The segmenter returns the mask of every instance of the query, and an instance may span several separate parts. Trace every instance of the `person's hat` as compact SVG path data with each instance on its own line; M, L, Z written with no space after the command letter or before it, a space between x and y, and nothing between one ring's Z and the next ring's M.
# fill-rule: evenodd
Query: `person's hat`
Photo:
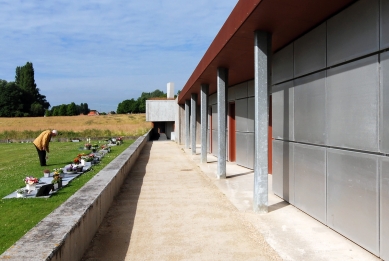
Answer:
M52 133L56 135L58 134L57 130L52 130Z

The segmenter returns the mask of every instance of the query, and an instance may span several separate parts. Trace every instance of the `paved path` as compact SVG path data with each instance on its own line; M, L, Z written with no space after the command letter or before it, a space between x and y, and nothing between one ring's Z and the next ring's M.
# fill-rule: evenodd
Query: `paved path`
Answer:
M181 148L171 141L158 141L147 143L107 215L83 259L87 261L110 260L221 260L280 260L279 256L265 241L260 233L244 219L242 215L198 167Z

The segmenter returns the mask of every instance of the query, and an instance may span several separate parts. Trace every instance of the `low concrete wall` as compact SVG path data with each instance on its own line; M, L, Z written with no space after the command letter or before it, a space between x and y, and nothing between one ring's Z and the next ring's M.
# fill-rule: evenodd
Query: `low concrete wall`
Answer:
M143 136L137 139L132 145L116 158L97 174L78 191L59 207L40 222L5 252L0 256L0 260L24 260L35 261L33 260L71 261L80 260L100 225L114 198L118 193L125 179L145 144L149 138L149 132Z

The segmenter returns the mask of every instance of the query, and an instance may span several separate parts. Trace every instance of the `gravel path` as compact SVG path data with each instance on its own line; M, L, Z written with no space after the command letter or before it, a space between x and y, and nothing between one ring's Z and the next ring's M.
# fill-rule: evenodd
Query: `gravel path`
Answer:
M208 260L281 260L276 252L268 245L257 231L245 221L244 217L210 181L201 171L175 143L169 141L165 142L160 141L147 143L102 224L82 260L87 261L110 260Z

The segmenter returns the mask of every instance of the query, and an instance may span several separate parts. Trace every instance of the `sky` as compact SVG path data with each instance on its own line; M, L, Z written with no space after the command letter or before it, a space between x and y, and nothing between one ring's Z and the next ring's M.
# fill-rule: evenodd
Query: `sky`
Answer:
M41 93L52 106L74 103L87 103L89 108L104 112L116 111L119 103L127 99L136 99L144 92L151 92L157 89L166 92L167 82L175 82L175 93L181 90L233 9L238 0L198 0L194 1L180 0L118 0L114 1L104 0L0 0L0 80L15 81L15 68L32 61L35 73L35 81Z

